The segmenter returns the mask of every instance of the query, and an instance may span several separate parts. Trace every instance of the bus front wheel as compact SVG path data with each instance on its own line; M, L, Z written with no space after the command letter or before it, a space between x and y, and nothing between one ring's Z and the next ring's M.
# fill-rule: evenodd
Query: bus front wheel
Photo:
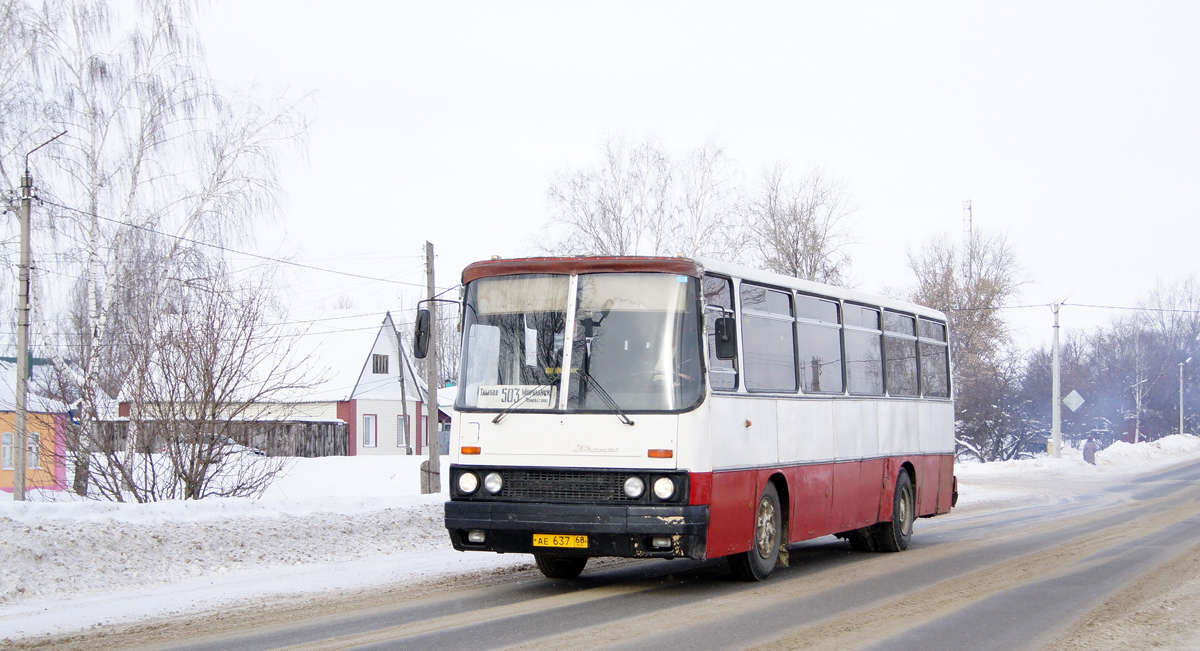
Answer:
M748 551L730 556L727 563L736 578L746 581L761 581L766 579L772 572L778 560L782 534L781 530L782 516L779 497L776 489L773 484L768 482L759 501L755 514L754 546Z
M565 557L540 554L534 554L535 562L537 567L545 577L557 579L568 579L577 577L582 571L588 561L588 557Z

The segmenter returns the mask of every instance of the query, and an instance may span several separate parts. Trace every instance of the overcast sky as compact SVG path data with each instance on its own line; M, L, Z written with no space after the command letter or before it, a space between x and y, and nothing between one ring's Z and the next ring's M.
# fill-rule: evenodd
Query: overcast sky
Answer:
M800 172L817 166L846 183L856 202L852 276L862 290L877 291L910 283L904 251L938 233L962 237L964 199L973 201L974 228L1008 233L1029 279L1019 304L1078 303L1125 306L1140 300L1157 282L1195 273L1200 206L1200 2L657 3L341 2L215 0L199 21L212 75L221 81L314 95L308 159L285 166L283 182L289 196L278 236L269 234L259 250L289 254L304 262L423 284L420 250L427 239L438 249L438 285L454 285L464 264L494 255L509 257L530 253L531 236L547 221L546 190L555 171L592 163L605 133L656 139L678 152L715 141L737 160L751 182L764 166L783 160ZM397 286L327 277L308 281L292 295L298 307L319 307L342 297L365 306L396 302ZM1025 341L1045 342L1053 319L1048 307L1010 312ZM1112 317L1112 311L1067 307L1063 312L1064 327L1089 326Z

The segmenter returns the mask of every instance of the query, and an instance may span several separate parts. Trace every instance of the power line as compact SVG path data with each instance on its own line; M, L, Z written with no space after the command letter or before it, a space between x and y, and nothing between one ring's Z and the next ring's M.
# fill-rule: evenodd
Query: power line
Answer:
M949 308L945 311L956 312L985 311L991 311L1015 309L1041 308L1046 307L1051 307L1051 304L1045 304L1014 305L1002 306L978 307L967 307Z
M145 226L121 221L38 197L39 202L83 215L103 220L112 223L175 239L180 241L276 263L300 268L376 282L386 283L421 288L425 288L422 284L370 276L332 269L266 256L228 247L223 245L206 242L164 232Z
M1136 311L1160 313L1199 314L1200 310L1192 309L1179 309L1146 307L1136 307L1069 303L1061 303L1064 306L1115 310L1130 311Z

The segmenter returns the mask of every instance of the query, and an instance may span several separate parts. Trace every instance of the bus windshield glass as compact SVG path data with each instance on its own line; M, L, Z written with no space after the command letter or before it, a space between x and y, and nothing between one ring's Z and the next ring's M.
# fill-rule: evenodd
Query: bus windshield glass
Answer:
M569 301L570 277L563 275L523 275L482 278L469 283L466 298L461 386L457 408L465 409L528 411L638 412L679 411L699 403L703 390L697 278L663 273L602 273L579 275L575 301ZM563 355L567 352L570 371L566 400L561 399ZM568 352L563 349L568 336L572 344Z

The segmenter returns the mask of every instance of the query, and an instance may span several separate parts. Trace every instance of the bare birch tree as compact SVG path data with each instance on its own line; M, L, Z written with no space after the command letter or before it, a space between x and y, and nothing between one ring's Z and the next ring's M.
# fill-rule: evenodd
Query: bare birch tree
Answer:
M735 260L745 248L746 240L742 219L738 213L738 171L720 147L710 144L677 158L651 139L635 144L622 137L609 137L601 143L601 162L598 166L564 170L557 175L549 190L550 223L538 248L551 255L718 255Z
M307 124L299 103L259 101L255 98L221 92L205 75L199 40L191 25L193 3L187 0L153 0L123 7L137 13L115 14L103 0L54 0L21 6L32 16L39 51L31 78L36 79L38 116L52 134L65 129L69 134L43 153L38 170L38 193L51 213L49 221L35 226L38 294L78 297L73 310L66 300L58 306L35 302L35 327L69 387L62 395L81 402L83 423L95 423L113 398L113 385L128 377L128 365L153 345L153 330L128 327L138 310L161 317L174 311L188 287L228 271L219 263L225 243L248 233L255 221L272 213L277 195L276 162L287 146L299 145ZM100 439L98 432L81 437L74 484L77 492L87 491L88 443ZM147 232L162 236L148 247L140 240ZM62 325L71 324L76 332L60 339Z
M847 283L850 258L847 248L852 244L849 217L854 212L848 193L841 184L830 179L819 168L793 180L784 164L777 164L764 173L759 190L749 199L747 211L754 243L760 254L762 266L772 271L797 278L832 284Z

